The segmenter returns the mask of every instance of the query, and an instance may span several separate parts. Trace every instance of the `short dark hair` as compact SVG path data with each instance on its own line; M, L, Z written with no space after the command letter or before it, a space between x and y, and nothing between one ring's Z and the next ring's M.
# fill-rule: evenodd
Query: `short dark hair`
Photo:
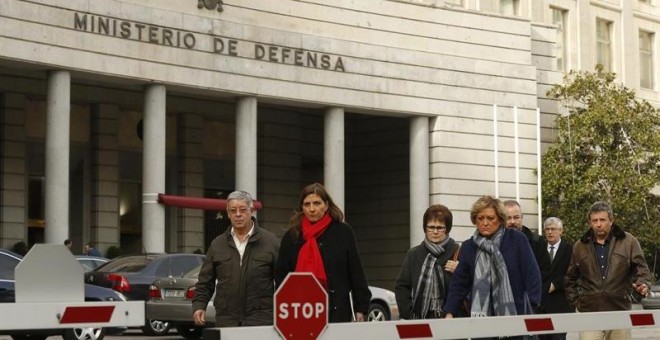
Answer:
M614 220L613 211L609 204L603 201L597 201L590 206L589 211L587 214L587 221L591 221L591 216L593 213L600 212L607 212L609 218L612 222Z
M65 245L69 245L72 244L72 241L69 239L65 239L63 244Z
M439 204L431 205L425 212L423 216L423 230L426 231L426 226L429 221L434 220L439 220L445 223L446 230L446 234L449 234L451 230L453 222L453 216L450 210L446 206Z

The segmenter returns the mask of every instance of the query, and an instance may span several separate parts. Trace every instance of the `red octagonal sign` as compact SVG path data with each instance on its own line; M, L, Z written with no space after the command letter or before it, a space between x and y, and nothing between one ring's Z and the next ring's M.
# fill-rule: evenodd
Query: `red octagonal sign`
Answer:
M285 279L274 295L275 318L274 323L275 328L282 337L287 340L300 340L317 339L327 326L328 322L328 296L326 291L315 277L310 273L291 272Z

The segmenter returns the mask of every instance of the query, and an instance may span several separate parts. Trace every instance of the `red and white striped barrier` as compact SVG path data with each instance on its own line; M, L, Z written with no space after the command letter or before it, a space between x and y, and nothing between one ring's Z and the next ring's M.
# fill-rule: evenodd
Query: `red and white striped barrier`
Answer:
M99 327L114 327L143 326L145 318L143 301L120 301L118 302L87 302L73 303L69 302L21 303L6 303L0 304L0 330L22 330L70 328Z
M660 328L660 310L635 310L627 311L588 313L548 314L521 316L447 319L421 320L405 320L397 321L329 324L327 329L320 335L319 340L330 339L452 339L507 336L557 333L596 330L648 328ZM281 338L272 326L261 326L259 327L211 328L204 331L204 339L240 340L251 339L268 340Z

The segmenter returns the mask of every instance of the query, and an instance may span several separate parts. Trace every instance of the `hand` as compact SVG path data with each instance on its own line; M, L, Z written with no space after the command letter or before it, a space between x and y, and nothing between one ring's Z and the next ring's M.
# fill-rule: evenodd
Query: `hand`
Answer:
M633 283L632 285L633 287L639 295L646 297L648 295L649 291L648 287L647 285L643 283L641 284Z
M448 319L453 319L453 314L451 313L446 313L445 318Z
M356 312L355 315L355 322L361 322L365 321L365 319L364 314L360 312Z
M551 293L556 290L556 286L555 288L554 283L551 283L550 288L549 286L549 291L547 292Z
M449 272L453 274L456 269L459 262L458 261L448 260L445 265L444 269Z
M206 324L205 317L205 310L200 310L202 309L194 311L193 316L194 323L198 326L203 326Z

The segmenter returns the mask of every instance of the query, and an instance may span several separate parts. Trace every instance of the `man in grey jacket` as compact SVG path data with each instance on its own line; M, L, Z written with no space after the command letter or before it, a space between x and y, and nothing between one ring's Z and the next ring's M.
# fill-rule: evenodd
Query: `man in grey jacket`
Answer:
M227 197L227 211L232 227L212 241L199 274L196 286L196 294L193 301L193 317L195 324L202 326L206 324L206 307L215 290L214 306L216 310L215 327L223 327L273 325L274 266L279 249L279 241L273 233L259 227L256 218L252 217L254 210L253 201L249 193L242 191L234 191Z

